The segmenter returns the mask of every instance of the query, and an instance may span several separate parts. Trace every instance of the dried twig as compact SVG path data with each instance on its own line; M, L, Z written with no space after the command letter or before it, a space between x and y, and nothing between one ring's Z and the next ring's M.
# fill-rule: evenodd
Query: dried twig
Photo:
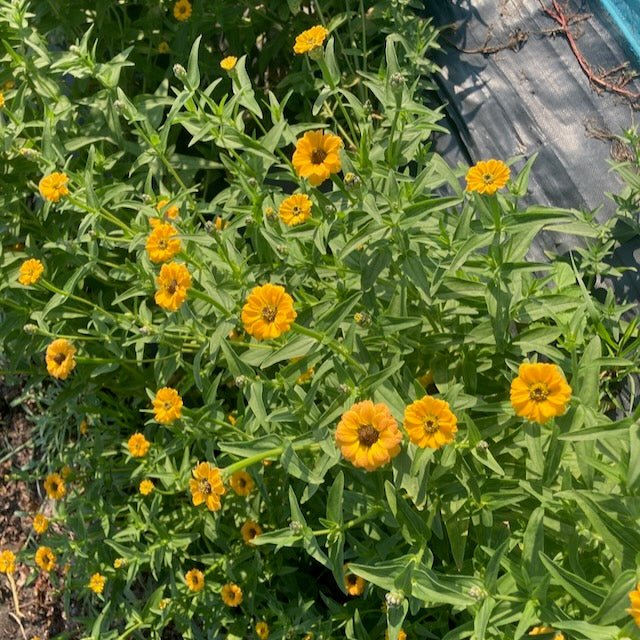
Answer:
M613 72L619 70L618 68L599 74L595 72L589 63L584 57L578 48L573 34L570 28L572 19L576 14L567 14L565 4L564 9L557 0L552 0L552 9L545 6L543 0L539 0L541 9L559 25L559 31L562 32L567 39L574 55L583 71L590 81L597 89L612 92L626 97L634 101L640 99L640 93L633 92L623 88L631 79L625 75L614 81L608 81L606 78L610 76Z

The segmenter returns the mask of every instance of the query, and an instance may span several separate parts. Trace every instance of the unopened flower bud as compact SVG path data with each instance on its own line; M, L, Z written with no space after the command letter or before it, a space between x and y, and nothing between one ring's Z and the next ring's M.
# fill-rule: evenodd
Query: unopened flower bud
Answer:
M345 187L348 191L354 191L360 188L362 184L361 178L352 172L348 172L344 177L344 181Z
M476 449L480 452L484 452L484 451L488 450L489 446L488 442L484 440L480 440L476 445Z
M35 324L32 323L28 323L23 326L23 331L28 334L31 335L38 333L39 327Z
M276 249L278 252L279 253L284 255L288 254L288 248L284 245L280 244L278 245L277 245Z
M301 535L303 532L303 525L299 521L293 520L289 523L289 527L291 531L294 535Z
M366 326L370 325L371 321L370 317L366 314L362 312L356 312L353 317L355 323L361 326Z
M468 591L468 595L472 598L479 600L485 598L487 594L482 588L475 586L471 586Z
M207 233L212 233L216 230L216 226L215 225L212 221L208 220L206 220L204 226Z
M243 375L239 375L234 379L234 383L236 387L241 388L247 385L249 381L247 377Z
M114 103L114 108L119 112L123 112L125 106L123 101L119 100L115 100Z
M255 222L254 218L251 216L246 216L244 220L245 227L246 226L250 226L254 224Z
M139 330L140 334L144 336L149 336L152 332L152 328L146 325L143 325Z
M385 595L385 600L388 608L398 607L401 606L404 601L405 597L403 590L392 590Z
M275 217L276 213L276 211L271 207L267 207L265 210L265 214L267 218L271 218Z
M173 65L173 72L175 76L179 79L183 81L187 78L187 74L186 70L181 64L177 63Z
M399 72L395 72L391 74L389 82L391 87L394 92L402 89L405 83L404 76Z
M363 103L363 108L365 115L370 116L374 111L373 105L369 99L368 99Z

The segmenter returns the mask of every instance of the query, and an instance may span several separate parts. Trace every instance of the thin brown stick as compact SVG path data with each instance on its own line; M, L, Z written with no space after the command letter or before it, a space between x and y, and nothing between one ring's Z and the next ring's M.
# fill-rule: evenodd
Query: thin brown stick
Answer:
M624 89L624 85L629 81L610 82L605 79L610 73L610 72L599 75L595 73L590 65L578 48L573 33L571 32L570 25L571 16L566 14L566 9L563 9L557 0L552 0L553 9L548 8L542 0L538 0L543 11L553 19L559 25L559 29L568 40L570 47L580 66L583 71L593 85L603 90L609 91L626 97L634 101L640 99L640 94Z

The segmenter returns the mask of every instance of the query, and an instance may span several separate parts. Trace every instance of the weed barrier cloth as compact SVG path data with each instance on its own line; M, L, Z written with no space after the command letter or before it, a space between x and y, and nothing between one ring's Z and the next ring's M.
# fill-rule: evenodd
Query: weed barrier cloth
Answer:
M637 123L633 101L612 93L596 91L581 68L564 35L556 30L558 24L543 12L539 2L532 0L454 0L450 2L429 2L424 5L437 25L446 28L440 41L443 48L434 58L443 70L437 79L439 100L446 104L447 126L452 132L451 136L437 135L434 148L451 163L471 164L480 159L538 155L529 185L530 201L559 207L600 209L596 217L601 221L613 214L616 205L604 193L617 191L622 183L610 170L609 159L623 161L628 150L613 137ZM623 72L640 69L640 63L609 15L596 0L586 2L570 2L566 10L568 15L576 14L571 29L580 52L598 74L628 62L629 66ZM566 253L580 241L574 236L542 232L536 239L530 253L532 260L544 260L544 250ZM640 281L635 271L628 271L613 283L619 300L640 301ZM640 261L640 241L632 237L615 251L614 264L634 268ZM625 88L633 92L640 90L639 82L632 80ZM551 0L545 0L545 6L552 7Z

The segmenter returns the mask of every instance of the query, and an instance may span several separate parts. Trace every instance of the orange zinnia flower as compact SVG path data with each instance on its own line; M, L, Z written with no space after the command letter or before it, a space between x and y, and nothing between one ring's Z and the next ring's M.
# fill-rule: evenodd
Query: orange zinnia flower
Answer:
M218 511L221 507L221 503L220 496L224 495L226 492L220 473L220 469L216 467L212 467L206 461L198 464L192 473L194 478L189 480L190 492L191 490L193 505L198 506L204 503L210 511Z
M226 584L222 587L221 592L222 599L225 604L230 607L235 607L239 606L242 602L243 598L243 594L242 589L237 585L232 583L230 584Z
M229 483L234 492L239 496L243 497L248 495L254 488L255 484L251 476L245 471L241 470L232 474L229 480Z
M179 253L181 246L180 239L175 237L178 233L177 229L172 225L168 223L164 223L155 226L148 238L145 247L151 260L156 263L163 262L172 258Z
M56 562L56 557L52 549L46 546L40 546L36 552L35 556L35 560L38 566L45 571L49 572L52 571L55 566Z
M36 259L27 259L21 266L19 270L20 276L18 277L18 281L25 286L28 285L35 284L40 278L44 270L44 266L40 260Z
M69 375L76 365L74 357L76 350L67 339L61 338L53 341L47 348L45 358L48 373L57 379L65 380Z
M329 33L327 29L321 25L317 25L307 30L306 30L297 36L294 47L294 52L297 54L301 54L309 52L318 47L322 46L326 37Z
M294 194L285 199L280 205L278 213L283 222L289 226L293 226L304 222L311 217L311 212L312 202L306 194Z
M245 330L257 339L264 339L275 338L289 330L297 315L293 308L293 300L282 286L269 284L255 287L249 295L246 303L243 308L241 317Z
M554 633L555 630L551 627L543 626L536 626L531 629L528 633L529 636L536 635L541 635ZM556 632L552 640L565 640L564 635L560 632Z
M637 586L637 590L632 591L628 594L630 601L631 607L625 610L634 618L634 620L640 628L640 581Z
M128 448L130 452L133 457L144 457L146 454L150 446L150 443L145 437L142 433L135 433L129 438L128 443Z
M355 575L348 570L348 562L343 567L345 575L345 586L347 593L351 596L360 596L364 592L366 585L366 581L361 577Z
M247 520L241 528L241 532L243 539L246 544L251 546L253 539L262 534L262 529L258 523L252 520Z
M303 137L297 140L296 147L292 160L294 168L298 176L309 179L309 183L313 186L318 186L330 177L330 173L338 173L341 169L341 162L339 154L339 150L343 144L341 138L332 134L317 130L306 132Z
M534 364L524 363L519 366L519 376L512 381L510 395L511 403L517 415L542 424L548 422L552 417L562 415L566 410L566 406L571 396L572 390L565 380L559 367L554 364L538 363Z
M493 159L486 161L480 161L470 168L466 176L467 185L466 190L470 192L475 191L481 193L493 194L499 189L505 186L510 176L510 170L503 162Z
M429 396L424 396L423 398L414 402L405 409L403 426L412 442L422 448L428 447L434 449L453 441L457 428L457 417L450 411L448 402Z
M69 194L69 191L66 185L69 181L68 176L64 173L54 172L42 178L39 183L39 191L44 198L49 201L58 202L60 198Z
M372 471L385 464L389 463L391 459L399 453L402 436L396 421L385 404L381 403L375 404L369 400L355 404L343 414L337 428L335 436L336 442L340 448L343 456L357 467L362 467L368 471Z
M173 14L177 21L185 21L191 16L192 12L192 6L189 0L178 0L174 5L173 10Z
M154 484L150 479L145 479L140 482L139 487L139 491L141 495L146 496L150 494L154 489Z
M157 282L160 288L155 294L155 300L158 305L169 311L174 311L178 309L187 298L187 291L192 285L192 281L191 276L185 266L174 262L163 264Z
M172 424L176 419L180 419L182 415L182 409L183 403L182 399L176 390L168 387L164 387L157 391L153 403L155 418L158 422L165 424Z
M220 63L221 68L226 71L230 71L234 69L238 59L234 56L226 56Z
M88 587L97 594L101 594L103 590L105 585L106 578L99 573L96 573L91 576Z
M48 519L42 514L39 513L35 515L33 522L33 527L37 534L42 534L48 529L49 523Z
M47 476L44 483L45 490L49 498L54 499L61 499L65 495L66 491L65 482L59 473L52 473Z
M204 587L205 581L203 572L197 569L191 569L185 576L185 581L189 589L194 592L200 592Z

